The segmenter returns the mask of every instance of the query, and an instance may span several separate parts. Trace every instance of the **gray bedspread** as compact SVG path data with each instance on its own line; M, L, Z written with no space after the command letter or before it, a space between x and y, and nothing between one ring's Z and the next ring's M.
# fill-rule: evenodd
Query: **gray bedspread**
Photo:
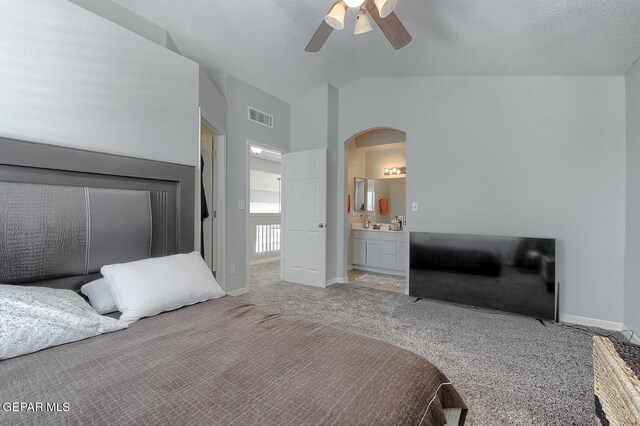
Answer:
M225 297L137 321L128 329L0 362L0 424L172 424L245 425L360 424L417 425L444 424L443 407L463 408L462 425L467 409L453 386L437 368L420 356L390 344L307 321L268 312L230 297ZM18 405L9 403L32 403L16 413Z

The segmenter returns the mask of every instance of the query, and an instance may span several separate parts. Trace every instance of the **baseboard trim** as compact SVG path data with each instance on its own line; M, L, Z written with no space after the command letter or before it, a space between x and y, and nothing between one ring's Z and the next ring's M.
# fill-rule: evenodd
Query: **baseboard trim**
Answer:
M397 271L378 268L359 265L354 267L354 269L360 270L368 272L380 273L382 274L398 276L406 276L406 273L402 271Z
M560 322L565 323L588 326L600 328L613 331L618 331L631 330L623 323L614 322L590 318L570 315L559 315ZM631 339L631 342L640 345L640 336L637 336L634 330L634 334ZM624 333L628 336L629 333Z
M327 280L326 285L328 287L332 285L339 284L344 284L349 283L348 275L343 277L338 277Z
M560 314L559 317L560 322L565 323L588 326L595 327L615 331L621 331L626 329L623 323L609 321L571 315L566 315Z
M354 265L353 264L350 264L349 266L348 264L347 271L350 271L354 269Z
M243 287L243 288L231 291L226 293L229 296L239 296L245 294L249 292L249 288L247 287Z
M259 264L275 262L276 261L280 261L280 257L272 257L274 258L259 259L250 261L250 265L255 265Z

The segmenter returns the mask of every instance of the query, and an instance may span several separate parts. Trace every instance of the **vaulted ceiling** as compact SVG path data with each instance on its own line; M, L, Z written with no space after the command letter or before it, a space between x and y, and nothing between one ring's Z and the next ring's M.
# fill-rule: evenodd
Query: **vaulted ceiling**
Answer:
M212 79L221 73L227 72L286 101L293 101L320 84L328 83L341 87L362 77L448 75L454 76L477 75L623 75L640 55L640 0L398 0L397 14L413 37L413 41L401 50L395 52L378 28L366 34L353 36L354 10L348 10L343 32L335 30L320 53L308 53L303 50L334 0L115 0L116 2L168 30L182 54L202 64Z

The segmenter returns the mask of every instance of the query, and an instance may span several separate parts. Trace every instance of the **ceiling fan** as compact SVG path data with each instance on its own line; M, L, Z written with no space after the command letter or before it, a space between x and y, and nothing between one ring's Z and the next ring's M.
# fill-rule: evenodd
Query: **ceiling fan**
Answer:
M372 27L367 16L367 12L374 20L391 44L396 50L405 46L412 40L411 36L393 11L398 0L338 0L333 6L322 22L306 47L304 51L311 52L318 52L322 47L334 29L341 30L344 28L344 19L347 8L357 8L354 34L361 34L371 31Z

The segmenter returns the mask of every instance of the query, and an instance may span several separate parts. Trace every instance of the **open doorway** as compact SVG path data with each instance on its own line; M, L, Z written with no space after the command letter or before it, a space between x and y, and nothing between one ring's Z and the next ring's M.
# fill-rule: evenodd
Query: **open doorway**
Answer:
M347 251L346 256L349 284L401 293L405 293L406 288L408 241L406 229L406 133L392 129L373 129L350 139L346 143L348 206L348 229L345 235Z
M201 213L200 217L202 225L201 230L201 243L200 250L207 265L212 271L216 277L217 273L217 267L216 244L213 242L217 241L217 226L214 226L217 214L216 195L216 186L214 181L215 171L215 158L216 154L215 143L215 135L212 129L203 122L201 124L201 198L200 202L201 208Z
M282 217L282 153L276 150L250 143L248 151L249 159L249 209L247 234L248 238L248 254L251 285L270 282L278 281L281 274L280 270L281 250L283 245L281 229Z

